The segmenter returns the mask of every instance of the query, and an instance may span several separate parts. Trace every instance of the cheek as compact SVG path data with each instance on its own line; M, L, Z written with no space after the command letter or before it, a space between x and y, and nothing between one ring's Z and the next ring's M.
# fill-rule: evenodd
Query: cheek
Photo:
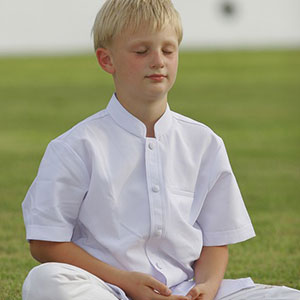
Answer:
M176 77L178 66L178 57L175 58L175 56L169 63L169 70L172 74L175 78Z
M131 70L133 73L140 72L144 70L144 65L143 61L139 60L133 60L130 62Z
M141 71L142 73L144 69L142 64L141 63L134 60L129 60L124 63L122 70L123 75L125 76L129 76L129 78L126 78L130 80L130 78L141 76Z

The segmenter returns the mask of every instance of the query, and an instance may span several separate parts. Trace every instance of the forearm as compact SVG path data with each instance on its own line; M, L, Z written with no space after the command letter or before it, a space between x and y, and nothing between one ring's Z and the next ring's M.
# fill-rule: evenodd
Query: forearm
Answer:
M172 295L170 290L165 285L148 275L143 273L120 270L95 258L72 242L66 242L60 243L41 241L30 241L30 247L32 255L35 259L43 263L48 262L58 262L70 264L81 268L93 274L108 283L114 284L123 290L133 299L173 300L188 300L187 297Z
M70 264L81 268L93 274L106 282L119 286L123 286L122 285L124 281L126 271L123 271L109 265L97 259L89 254L84 250L75 244L71 242L58 242L36 241L30 241L30 248L32 256L37 260L42 263L49 262L57 262Z
M197 284L204 284L208 286L212 294L216 294L223 278L225 273L228 261L228 246L220 246L218 247L203 247L200 257L195 263L194 266L195 276L195 280Z

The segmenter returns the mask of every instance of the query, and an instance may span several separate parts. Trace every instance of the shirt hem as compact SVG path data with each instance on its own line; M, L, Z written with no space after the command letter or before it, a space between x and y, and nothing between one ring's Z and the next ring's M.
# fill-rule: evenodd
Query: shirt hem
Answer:
M41 240L46 241L61 242L65 242L70 241L73 233L73 228L61 227L38 226L34 225L34 226L31 225L26 227L26 237L27 241L32 240Z
M255 232L251 223L243 227L238 229L228 231L216 232L204 232L203 235L203 246L219 246L224 245L233 244L247 240L256 236Z

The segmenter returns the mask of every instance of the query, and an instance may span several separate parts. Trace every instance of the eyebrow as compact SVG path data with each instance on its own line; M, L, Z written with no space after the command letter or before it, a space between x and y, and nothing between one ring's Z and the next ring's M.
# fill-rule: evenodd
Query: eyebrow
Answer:
M144 45L148 46L148 45L152 44L152 42L148 40L144 39L139 39L135 40L131 41L133 42L129 42L129 46L132 47L134 47ZM162 45L165 46L170 46L177 47L178 45L178 44L177 40L165 40L167 41L163 41Z

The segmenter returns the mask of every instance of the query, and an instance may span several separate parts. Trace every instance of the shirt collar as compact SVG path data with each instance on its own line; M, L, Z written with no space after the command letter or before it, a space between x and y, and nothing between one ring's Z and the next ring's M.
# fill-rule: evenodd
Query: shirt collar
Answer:
M116 123L124 129L133 134L137 136L146 138L146 127L143 122L142 122L126 110L117 99L114 93L107 106L106 110L111 116ZM155 137L158 138L167 132L171 128L172 122L172 114L168 104L166 110L159 120L155 124L154 129L155 133Z

